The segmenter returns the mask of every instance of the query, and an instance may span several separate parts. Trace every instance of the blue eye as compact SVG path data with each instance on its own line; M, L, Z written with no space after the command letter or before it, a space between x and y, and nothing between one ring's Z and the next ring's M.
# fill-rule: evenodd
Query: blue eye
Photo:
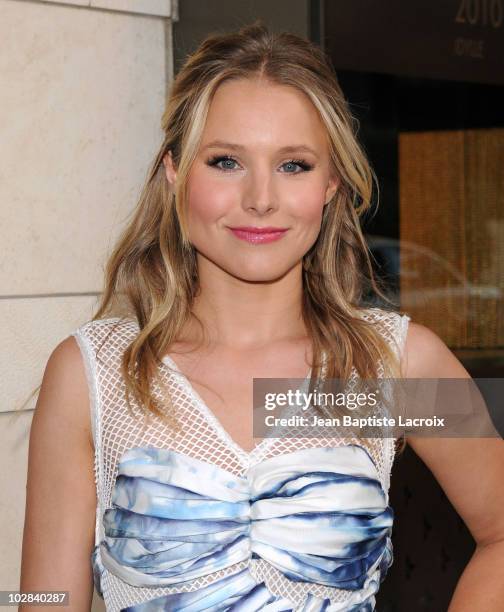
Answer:
M227 170L233 170L234 168L228 165L223 167L219 166L220 163L223 162L235 164L238 163L232 157L228 156L216 156L211 158L206 162L210 166L217 167L218 169L226 171Z
M234 167L230 167L230 164L237 164L236 160L230 156L226 155L222 156L215 156L207 160L207 165L209 166L218 168L220 170L227 171L231 171L235 169ZM294 172L288 171L283 173L292 174L299 174L303 172L309 171L313 169L313 166L307 163L303 160L290 160L286 162L281 166L288 166L293 167L298 166L301 168L301 172ZM226 165L221 166L220 163L224 163Z
M313 166L309 164L308 164L303 160L291 160L282 165L286 166L290 165L291 166L298 166L303 169L301 170L304 172L312 170ZM301 172L299 172L286 172L288 173L297 174Z

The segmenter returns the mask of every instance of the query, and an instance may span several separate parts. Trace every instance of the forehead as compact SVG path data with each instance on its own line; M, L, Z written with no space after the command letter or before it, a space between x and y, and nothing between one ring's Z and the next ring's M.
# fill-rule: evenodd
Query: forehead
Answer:
M216 139L245 144L248 148L280 146L294 143L320 148L327 147L327 136L325 127L316 109L306 94L295 87L273 83L264 79L238 79L224 82L217 89L211 101L202 139L202 147L209 141Z

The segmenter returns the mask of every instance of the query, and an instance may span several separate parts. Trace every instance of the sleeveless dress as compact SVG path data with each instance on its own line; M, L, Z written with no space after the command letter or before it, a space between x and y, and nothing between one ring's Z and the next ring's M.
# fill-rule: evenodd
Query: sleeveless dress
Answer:
M147 424L129 412L124 397L125 384L120 371L120 356L138 332L136 320L113 317L85 323L73 332L82 353L89 387L92 429L95 452L94 470L97 495L95 543L91 558L95 586L109 612L198 611L294 612L365 612L375 610L375 595L393 559L391 536L393 517L388 494L395 446L393 438L344 439L327 435L314 438L263 438L249 453L235 443L170 357L164 356L159 371L183 416L183 431L173 432L155 414ZM409 316L370 307L361 316L373 322L398 354L403 350ZM379 376L383 376L383 366L379 363Z

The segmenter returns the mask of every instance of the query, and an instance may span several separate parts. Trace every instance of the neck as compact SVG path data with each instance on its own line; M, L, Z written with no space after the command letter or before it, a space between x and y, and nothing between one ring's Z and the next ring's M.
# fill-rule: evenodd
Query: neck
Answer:
M198 269L200 284L200 291L193 304L193 312L203 324L211 344L229 346L235 348L254 349L275 341L298 338L306 335L306 329L302 317L302 266L301 262L288 271L284 276L273 281L257 282L248 282L231 275L204 258L199 258ZM193 333L188 332L190 338Z

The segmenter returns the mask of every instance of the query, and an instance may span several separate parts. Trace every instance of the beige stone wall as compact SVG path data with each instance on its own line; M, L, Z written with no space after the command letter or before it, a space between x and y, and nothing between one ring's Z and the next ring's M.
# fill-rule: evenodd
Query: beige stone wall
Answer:
M171 24L174 17L170 0L68 0L62 1L0 0L0 37L3 47L0 56L0 121L2 137L0 147L0 245L0 312L2 345L0 351L0 467L2 544L0 548L0 589L18 589L19 583L29 429L36 397L23 406L31 391L40 384L47 358L54 347L91 315L102 282L103 266L111 245L135 204L148 167L162 139L160 124L167 86L173 75Z

